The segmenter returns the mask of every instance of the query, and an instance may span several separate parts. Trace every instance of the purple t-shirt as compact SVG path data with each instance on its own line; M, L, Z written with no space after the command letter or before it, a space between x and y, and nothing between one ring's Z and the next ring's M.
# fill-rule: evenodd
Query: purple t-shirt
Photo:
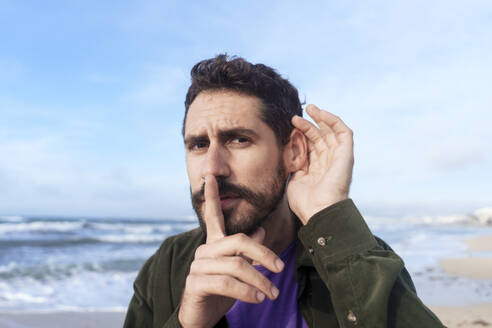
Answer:
M271 328L273 327L304 328L308 327L302 316L297 304L298 283L295 279L294 273L296 240L294 241L279 255L285 264L284 270L279 273L273 273L263 266L259 265L254 267L277 286L280 292L276 300L272 301L267 298L260 304L253 304L237 300L229 311L227 312L226 317L230 327L260 327Z

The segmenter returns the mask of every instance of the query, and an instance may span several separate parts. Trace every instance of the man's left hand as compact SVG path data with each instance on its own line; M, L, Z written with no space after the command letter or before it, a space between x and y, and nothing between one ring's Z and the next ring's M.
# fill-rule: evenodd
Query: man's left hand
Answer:
M335 203L348 198L349 189L351 181L354 161L353 144L353 133L340 118L313 105L308 105L306 111L319 127L299 116L294 116L291 123L306 136L308 149L308 159L302 169L293 173L287 187L287 194L290 208L305 225L314 214Z

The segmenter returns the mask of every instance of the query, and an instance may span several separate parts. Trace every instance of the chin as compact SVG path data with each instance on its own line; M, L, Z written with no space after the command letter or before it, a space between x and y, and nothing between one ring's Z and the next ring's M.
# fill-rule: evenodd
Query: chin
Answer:
M253 210L241 213L238 208L224 213L224 223L227 236L239 233L243 233L247 235L251 235L253 233L267 221L270 216L270 213L259 213Z

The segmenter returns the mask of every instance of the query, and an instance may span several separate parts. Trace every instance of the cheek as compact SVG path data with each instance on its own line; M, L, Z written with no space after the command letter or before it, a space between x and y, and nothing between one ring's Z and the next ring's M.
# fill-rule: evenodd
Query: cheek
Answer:
M249 156L238 162L236 166L238 179L244 181L248 184L254 183L262 185L268 181L270 181L272 176L276 176L278 167L279 160L276 154L267 155L269 154L262 154L262 156L257 155L255 156Z

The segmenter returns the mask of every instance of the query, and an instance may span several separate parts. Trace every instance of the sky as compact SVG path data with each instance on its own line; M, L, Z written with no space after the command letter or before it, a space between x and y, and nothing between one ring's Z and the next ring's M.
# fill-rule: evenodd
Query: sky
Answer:
M364 214L385 216L442 215L471 212L479 208L492 206L492 1L440 1L243 1L36 1L0 0L0 215L127 217L184 217L192 215L183 144L180 132L184 110L184 97L190 82L189 71L196 62L223 53L240 56L254 63L263 63L274 68L298 88L301 99L339 115L355 132L355 166L350 196Z

